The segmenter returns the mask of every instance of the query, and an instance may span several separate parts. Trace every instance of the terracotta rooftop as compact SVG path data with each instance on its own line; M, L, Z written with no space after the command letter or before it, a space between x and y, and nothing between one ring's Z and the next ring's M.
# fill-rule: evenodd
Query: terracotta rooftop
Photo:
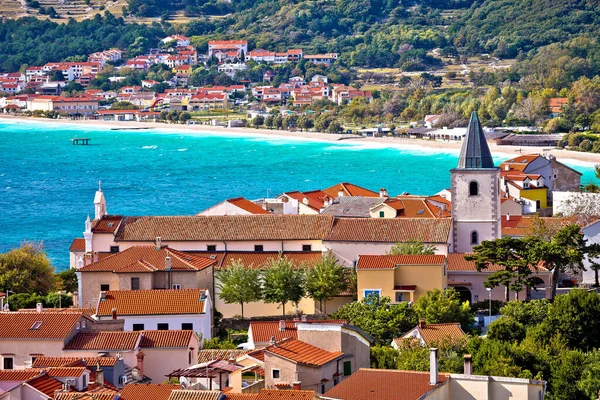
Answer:
M58 367L67 366L82 360L89 366L92 367L96 367L99 361L100 366L114 366L117 360L117 357L55 357L37 356L32 365L33 368Z
M258 394L258 396L254 399L259 400L269 400L273 399L282 400L312 400L315 395L315 391L301 390L289 390L267 389L262 389ZM229 396L226 398L229 399Z
M445 339L458 339L466 336L459 323L442 323L438 324L426 324L422 327L419 325L413 329L418 331L426 346L430 346L430 344L437 343ZM397 338L393 341L402 340L404 338ZM413 331L411 330L410 332L404 335L405 337Z
M92 226L92 233L114 233L117 229L123 218L123 216L109 215L104 215L101 219L93 221Z
M445 383L449 379L449 374L439 373L439 382L435 387L429 384L429 372L406 371L394 370L364 369L360 369L324 394L323 397L344 400L417 400L423 398L425 394Z
M438 265L442 266L445 262L446 258L444 255L360 255L357 264L357 269L393 269L400 265Z
M100 298L97 309L97 316L112 316L112 309L116 309L118 315L163 315L186 314L201 314L206 312L205 307L205 301L206 289L172 289L164 290L129 290L111 291L105 292L105 299Z
M192 330L182 330L170 331L156 330L154 331L142 331L142 337L140 343L140 348L188 348L194 332Z
M172 271L197 271L208 267L216 263L215 260L194 254L180 251L163 246L158 251L155 246L133 246L117 253L112 254L93 263L82 267L77 271L84 272L91 272L103 271L119 273L144 272L164 271L166 266L166 256L171 257Z
M285 252L281 253L277 252L227 252L220 263L219 268L226 268L231 265L232 262L240 260L245 266L251 266L255 268L260 268L266 266L272 260L277 260L281 256L293 262L294 265L299 266L306 264L309 265L313 265L322 260L323 253L319 251L312 252Z
M58 394L55 398L55 400L113 400L118 398L118 392L63 392Z
M0 370L0 382L11 381L25 381L37 376L44 371L33 369L25 369L23 370Z
M533 226L535 219L531 217L515 215L516 216L502 216L501 221L502 235L511 236L525 236L529 234ZM562 227L574 222L564 218L544 217L539 218L547 224L554 225Z
M198 351L198 358L197 362L200 364L216 360L220 360L233 361L239 357L249 353L249 350L220 349L204 349Z
M296 339L287 339L279 342L266 348L264 352L275 354L279 356L295 362L301 364L318 367L326 364L343 356L344 352L331 352Z
M316 240L324 238L331 226L334 217L322 215L232 215L228 216L177 216L157 217L153 216L141 217L126 217L116 233L115 241L155 241L156 237L161 237L163 241L203 241L287 240L312 239Z
M451 218L424 218L420 219L410 218L382 219L384 218L337 218L334 223L331 232L327 235L326 240L331 241L354 242L378 242L395 243L416 240L426 243L447 243L449 238L451 223Z
M446 256L448 257L447 269L449 272L454 271L467 271L476 272L477 270L474 261L468 261L463 257L473 253L450 253ZM493 272L498 271L506 269L501 266L492 264L487 267L484 271L489 272ZM537 266L537 270L542 271L547 271L547 269L541 266Z
M226 200L227 202L240 208L252 214L272 214L254 203L242 197L235 198Z
M85 239L83 238L75 238L72 243L69 249L70 252L80 252L85 251Z
M47 372L49 376L57 378L72 377L79 377L85 372L86 368L84 367L54 367L48 369Z
M84 318L82 313L67 313L43 312L39 313L35 312L7 312L5 313L0 313L0 338L39 339L63 339L67 337L72 329L74 329L77 322Z
M246 393L242 394L232 393L227 393L225 399L228 400L256 400L259 394L260 393Z
M278 341L288 338L297 339L297 325L298 323L345 324L346 320L318 320L296 321L291 321L285 320L285 330L280 330L280 321L251 321L248 334L250 335L254 343L268 343L273 336Z
M173 390L169 396L169 400L218 400L222 398L222 394L220 391L212 390Z
M339 192L343 192L345 196L350 196L373 197L379 197L379 192L375 192L370 190L351 183L345 182L340 183L323 190L326 194L333 198L338 198Z
M132 332L110 331L82 332L78 334L65 346L64 350L102 350L106 351L111 350L116 351L129 350L133 350L138 346L141 348L170 348L187 347L194 332L181 330L174 331L166 330L159 331L138 331Z
M48 374L44 373L27 381L26 380L26 384L34 388L40 392L51 398L53 398L56 391L62 389L62 382L59 381L51 377Z
M172 391L181 389L181 385L177 384L128 384L121 390L120 400L168 400Z

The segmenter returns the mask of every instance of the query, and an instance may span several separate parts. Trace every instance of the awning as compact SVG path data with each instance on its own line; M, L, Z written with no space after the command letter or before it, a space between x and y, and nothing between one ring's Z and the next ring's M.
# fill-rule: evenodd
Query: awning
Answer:
M416 285L396 285L398 286L394 286L394 291L398 291L413 292L416 290Z
M448 281L448 285L453 286L471 286L472 284L471 282L467 282L453 281Z

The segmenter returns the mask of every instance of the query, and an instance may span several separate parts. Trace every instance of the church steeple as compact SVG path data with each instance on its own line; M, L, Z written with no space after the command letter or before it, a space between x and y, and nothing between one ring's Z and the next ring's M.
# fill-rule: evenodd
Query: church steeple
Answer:
M495 168L491 153L487 143L486 139L476 112L472 112L466 135L464 139L459 157L459 161L457 167L459 169L493 169Z
M94 201L95 209L95 219L97 220L101 219L104 215L107 215L106 206L106 202L101 186L101 182L99 182L99 186L98 190L95 195Z

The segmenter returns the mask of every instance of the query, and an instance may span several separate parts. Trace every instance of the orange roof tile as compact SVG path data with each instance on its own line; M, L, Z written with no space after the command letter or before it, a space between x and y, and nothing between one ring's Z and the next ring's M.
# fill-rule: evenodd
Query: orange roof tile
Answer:
M26 384L34 388L48 396L53 398L56 391L62 389L62 382L59 381L49 376L49 375L45 373L26 381Z
M96 314L99 316L108 316L112 315L112 309L116 309L118 315L162 315L185 314L198 314L205 313L205 299L206 289L172 289L166 290L162 289L160 290L130 290L110 291L106 292L106 298L99 301Z
M74 329L77 322L84 318L82 313L48 312L8 312L4 313L0 313L0 338L39 339L65 339L73 328ZM36 322L41 322L37 328L33 329Z
M450 271L467 271L476 272L477 270L474 261L469 261L465 260L465 256L472 253L451 253L447 255L448 259L447 270ZM488 266L483 272L493 272L503 270L506 268L498 265L493 264ZM537 270L542 271L547 271L547 269L541 266L537 266Z
M258 394L258 396L254 399L259 400L270 400L274 399L281 400L312 400L315 395L315 391L301 390L289 390L267 389L262 389ZM226 398L229 399L229 396Z
M239 357L251 352L248 350L218 349L205 349L198 351L198 357L197 362L200 364L212 361L218 360L233 361Z
M344 352L331 352L296 339L286 339L268 347L265 350L266 353L271 353L295 362L311 366L322 366L343 356Z
M260 393L245 393L241 394L235 393L227 393L225 399L228 400L256 400L259 394Z
M84 367L52 367L47 370L48 375L52 377L64 378L65 377L79 377L85 372L86 368Z
M322 239L330 229L333 220L332 216L322 215L234 215L232 216L176 216L158 217L154 216L142 217L125 217L115 236L115 241L155 241L156 237L161 237L163 241L216 241L273 240Z
M344 193L345 196L350 196L373 197L379 197L379 192L375 192L347 182L343 182L322 190L331 197L336 198L338 197L340 191Z
M400 265L438 265L442 266L444 264L446 259L444 255L360 255L357 264L357 269L393 269Z
M80 252L85 251L85 239L83 238L75 238L72 243L69 249L70 252Z
M108 256L94 263L82 267L78 271L83 272L94 271L92 272L103 271L119 273L124 272L143 272L164 271L166 266L166 256L171 258L172 269L175 271L196 271L201 270L210 266L216 264L215 260L190 253L180 251L166 247L156 250L156 246L133 246L120 252Z
M25 369L23 370L0 370L0 382L13 381L25 381L37 376L41 374L44 371L37 369Z
M140 348L188 348L194 334L192 330L179 330L169 331L157 330L155 331L142 331L142 337L140 343Z
M253 214L271 214L271 213L254 203L242 197L235 198L226 200L227 202Z
M406 371L394 370L360 369L324 394L324 397L347 400L416 400L422 398L425 394L446 382L449 378L449 374L440 373L438 376L439 383L435 386L429 384L430 379L429 372Z
M501 219L501 223L502 235L511 236L525 236L529 234L533 226L534 217L531 217L515 215L516 216L503 216ZM545 217L540 217L541 220L548 224L556 225L562 227L567 225L573 221L565 218Z
M118 392L63 392L58 394L55 398L55 400L113 400L118 397Z
M424 328L419 325L415 328L423 339L426 346L430 346L430 344L437 343L445 339L458 339L466 336L459 323L442 323L438 324L425 324ZM401 340L405 340L402 338L395 338L394 341Z
M107 331L100 332L80 332L65 346L64 350L111 350L115 351L128 350L133 350L140 339L140 332L129 332Z
M297 339L297 323L310 323L333 324L345 324L346 320L309 320L305 321L285 321L285 330L280 330L280 321L251 321L248 334L252 337L254 343L266 343L270 341L273 336L277 341L290 338ZM255 358L252 354L248 354Z
M246 266L251 266L254 268L261 268L267 265L272 260L277 260L280 256L289 260L296 266L307 265L313 265L321 261L323 256L322 252L314 251L316 252L286 252L282 253L274 252L227 252L219 268L227 268L233 261L241 261Z
M417 240L427 243L447 243L449 238L451 223L451 218L398 218L394 219L374 218L336 218L332 228L325 240L331 241L354 242L380 242L393 243Z
M92 225L92 231L95 233L114 233L117 229L123 218L122 216L105 215L99 220L94 220Z
M121 390L120 400L168 400L172 391L181 389L181 385L171 384L128 384Z
M39 356L33 361L32 367L36 368L53 367L58 367L67 366L82 360L86 363L85 364L91 367L95 367L99 362L101 366L114 366L117 360L117 357L53 357Z

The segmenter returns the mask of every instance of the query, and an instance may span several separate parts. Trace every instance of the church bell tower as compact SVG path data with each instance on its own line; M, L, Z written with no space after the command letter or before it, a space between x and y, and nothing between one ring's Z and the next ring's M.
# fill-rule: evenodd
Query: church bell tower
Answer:
M501 237L500 184L500 168L495 167L487 142L476 112L472 112L471 116L460 154L457 167L451 170L452 213L453 223L452 241L454 252L471 252L473 247L485 240L493 240Z

